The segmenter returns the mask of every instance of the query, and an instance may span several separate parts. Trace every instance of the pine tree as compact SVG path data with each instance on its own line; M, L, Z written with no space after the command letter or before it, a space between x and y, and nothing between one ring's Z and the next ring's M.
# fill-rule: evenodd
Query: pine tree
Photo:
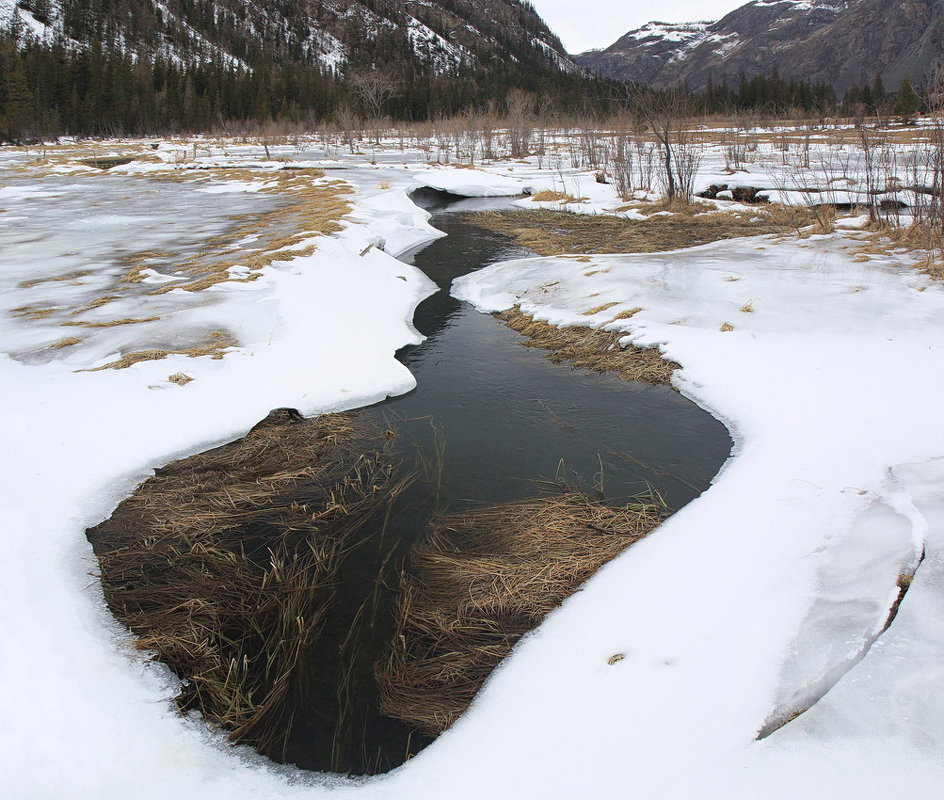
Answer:
M6 77L3 88L4 103L0 117L0 131L5 140L19 145L35 134L36 116L35 100L28 84L26 68L22 56L17 52L14 57L12 67Z
M912 85L909 74L905 74L902 79L895 97L894 106L895 112L903 116L911 116L918 112L922 106L922 102L920 97Z

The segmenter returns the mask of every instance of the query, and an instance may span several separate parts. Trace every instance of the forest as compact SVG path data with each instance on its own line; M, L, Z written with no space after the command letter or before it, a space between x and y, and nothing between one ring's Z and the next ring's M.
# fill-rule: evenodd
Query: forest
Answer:
M158 45L159 21L133 10L125 0L71 0L62 4L62 36L42 41L14 27L0 34L0 142L21 143L63 136L138 136L217 131L232 132L270 126L293 128L356 119L416 122L475 113L501 118L525 95L530 110L545 121L578 122L606 119L633 109L640 97L658 98L661 93L555 67L534 50L515 50L515 57L495 66L485 56L448 69L413 48L402 32L383 32L352 47L357 32L337 32L353 56L337 71L306 55L302 30L280 38L276 30L258 32L256 48L238 35L239 17L220 13L218 3L180 1L178 12L210 36L177 55ZM672 92L687 94L686 109L693 115L751 114L800 118L886 114L911 115L922 109L922 98L906 77L895 92L887 92L878 79L837 97L831 85L779 78L775 70L771 75L742 76L736 81L709 82L704 93L688 95L682 86ZM47 14L45 0L23 0L39 21Z

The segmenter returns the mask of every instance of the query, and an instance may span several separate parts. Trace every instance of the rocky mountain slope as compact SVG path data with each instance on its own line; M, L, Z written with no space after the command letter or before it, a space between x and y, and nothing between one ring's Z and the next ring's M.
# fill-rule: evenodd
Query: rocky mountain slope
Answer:
M661 87L683 82L691 89L703 89L710 78L716 85L723 79L736 82L740 75L772 74L775 68L781 77L829 83L841 91L853 85L870 84L878 74L887 88L897 85L905 74L920 82L944 54L944 4L939 0L753 0L717 21L674 25L651 23L626 34L607 49L583 53L576 59L582 66L602 74Z
M101 42L185 62L218 59L251 67L261 62L319 64L330 70L342 70L347 66L380 66L405 63L441 74L457 70L512 65L537 71L577 69L560 42L529 4L514 0L251 0L0 0L0 24L15 21L21 32L44 38L56 36L82 44Z

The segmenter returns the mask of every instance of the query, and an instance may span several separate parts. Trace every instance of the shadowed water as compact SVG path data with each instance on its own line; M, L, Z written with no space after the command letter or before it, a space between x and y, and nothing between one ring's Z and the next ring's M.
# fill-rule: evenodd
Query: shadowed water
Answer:
M396 766L427 744L429 739L378 713L372 665L382 657L394 631L392 616L399 572L434 511L521 499L542 493L542 482L559 480L601 490L614 504L651 487L662 495L671 509L680 508L704 490L729 454L731 443L726 430L719 422L668 387L630 383L609 375L592 374L549 362L544 351L520 346L524 339L498 321L448 296L452 279L496 261L529 255L503 238L450 211L457 205L438 193L426 192L413 198L436 213L432 223L449 235L417 251L412 259L441 289L417 308L413 324L428 338L421 346L404 348L398 355L417 377L417 390L373 407L369 412L386 427L397 431L397 448L405 464L412 464L416 453L436 465L432 481L419 481L396 502L395 513L350 555L339 576L338 605L317 647L322 653L310 666L312 703L306 713L298 714L284 759L308 768L361 774L382 772Z

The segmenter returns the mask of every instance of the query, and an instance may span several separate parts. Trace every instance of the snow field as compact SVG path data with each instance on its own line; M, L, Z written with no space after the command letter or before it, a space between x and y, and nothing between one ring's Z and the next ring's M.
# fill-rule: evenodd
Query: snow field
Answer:
M13 798L308 797L356 795L383 798L594 798L636 793L659 798L884 797L894 791L936 797L943 775L944 691L941 687L944 438L935 413L944 378L944 306L941 289L911 269L907 254L855 262L853 232L798 239L741 239L668 254L518 260L494 266L458 282L454 293L486 311L517 305L554 325L591 324L625 332L627 341L658 347L681 364L677 388L728 424L737 447L711 489L602 571L518 647L460 722L414 760L387 777L358 782L276 768L172 710L175 678L137 654L104 609L83 529L102 520L154 467L240 435L274 407L292 406L307 414L360 406L414 386L392 354L418 337L407 320L431 286L422 274L392 258L438 235L405 194L420 184L480 198L551 189L585 199L583 213L613 213L624 202L592 172L552 164L495 162L473 170L429 165L426 152L388 143L367 159L340 150L303 152L304 165L326 167L354 187L354 209L342 233L318 240L314 254L268 266L253 284L217 284L206 306L167 308L189 323L236 330L239 344L220 360L175 356L117 371L75 372L116 350L128 332L102 328L96 355L83 365L65 354L36 363L25 357L44 322L3 319L0 370L5 400L0 435L7 458L0 487L0 706L4 711L0 795ZM226 143L194 160L201 165L264 164L259 148ZM3 312L30 299L21 271L6 269L0 285ZM49 187L38 177L35 186L0 188L4 217ZM162 165L129 164L114 173L158 171L191 150L191 142L161 145ZM912 569L924 555L892 627L880 634L901 575ZM820 697L809 711L759 742L755 738L770 718ZM697 181L705 186L723 177L723 153L706 149ZM255 186L206 184L222 202ZM33 254L36 270L56 272L39 247ZM177 370L195 379L181 388L166 381ZM644 308L629 320L612 321L620 309ZM618 303L591 318L586 309ZM773 152L759 169L776 171ZM111 268L104 246L99 271Z

